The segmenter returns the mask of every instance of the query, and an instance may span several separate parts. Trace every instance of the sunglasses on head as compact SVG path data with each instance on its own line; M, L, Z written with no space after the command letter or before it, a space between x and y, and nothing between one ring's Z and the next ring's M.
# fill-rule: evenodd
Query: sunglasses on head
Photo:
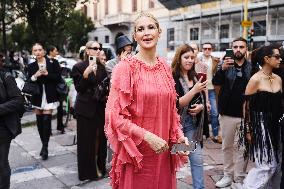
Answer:
M90 47L87 49L91 49L97 51L98 50L102 50L102 48L100 47Z

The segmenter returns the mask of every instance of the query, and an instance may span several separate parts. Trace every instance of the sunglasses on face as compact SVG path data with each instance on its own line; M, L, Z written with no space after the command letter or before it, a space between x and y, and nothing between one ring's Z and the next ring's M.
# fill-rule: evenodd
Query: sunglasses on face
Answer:
M208 50L209 51L213 49L211 48L203 48L203 50Z
M103 49L99 47L90 47L87 49L91 49L96 51L99 50L101 51Z
M276 55L271 55L269 56L270 58L273 57L278 60L281 58L280 54L274 54Z

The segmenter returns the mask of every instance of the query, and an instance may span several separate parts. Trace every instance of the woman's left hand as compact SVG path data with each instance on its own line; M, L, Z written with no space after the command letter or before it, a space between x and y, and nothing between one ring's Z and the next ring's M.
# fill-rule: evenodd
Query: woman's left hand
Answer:
M206 105L207 111L210 112L211 111L211 107L210 102L207 102Z
M47 76L48 75L48 71L47 70L43 70L41 71L40 71L42 75Z
M189 110L188 108L188 113L193 116L195 116L204 109L204 108L203 104L194 104L194 106L193 104Z
M186 145L190 145L189 144L188 138L183 136L184 137L179 138L177 142L178 143L185 143ZM179 155L188 156L189 155L189 151L184 152L180 151L178 153Z

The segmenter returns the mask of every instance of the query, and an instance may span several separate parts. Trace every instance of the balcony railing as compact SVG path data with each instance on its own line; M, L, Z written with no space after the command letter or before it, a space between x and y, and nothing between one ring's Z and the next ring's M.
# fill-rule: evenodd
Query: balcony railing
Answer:
M131 21L131 14L121 13L120 14L114 15L109 15L105 16L101 23L106 26L110 25L114 25L122 23L130 23Z

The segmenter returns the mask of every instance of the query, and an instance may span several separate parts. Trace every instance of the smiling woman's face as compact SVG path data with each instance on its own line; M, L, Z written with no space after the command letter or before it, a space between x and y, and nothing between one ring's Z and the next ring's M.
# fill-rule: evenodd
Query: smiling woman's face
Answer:
M134 38L143 50L144 49L151 49L156 47L158 40L160 36L160 30L157 25L154 19L151 18L146 16L142 16L137 20L136 21L135 29Z
M182 54L180 59L181 59L180 69L183 71L187 71L191 70L194 64L195 60L195 56L194 52L190 51L187 52L183 54Z

